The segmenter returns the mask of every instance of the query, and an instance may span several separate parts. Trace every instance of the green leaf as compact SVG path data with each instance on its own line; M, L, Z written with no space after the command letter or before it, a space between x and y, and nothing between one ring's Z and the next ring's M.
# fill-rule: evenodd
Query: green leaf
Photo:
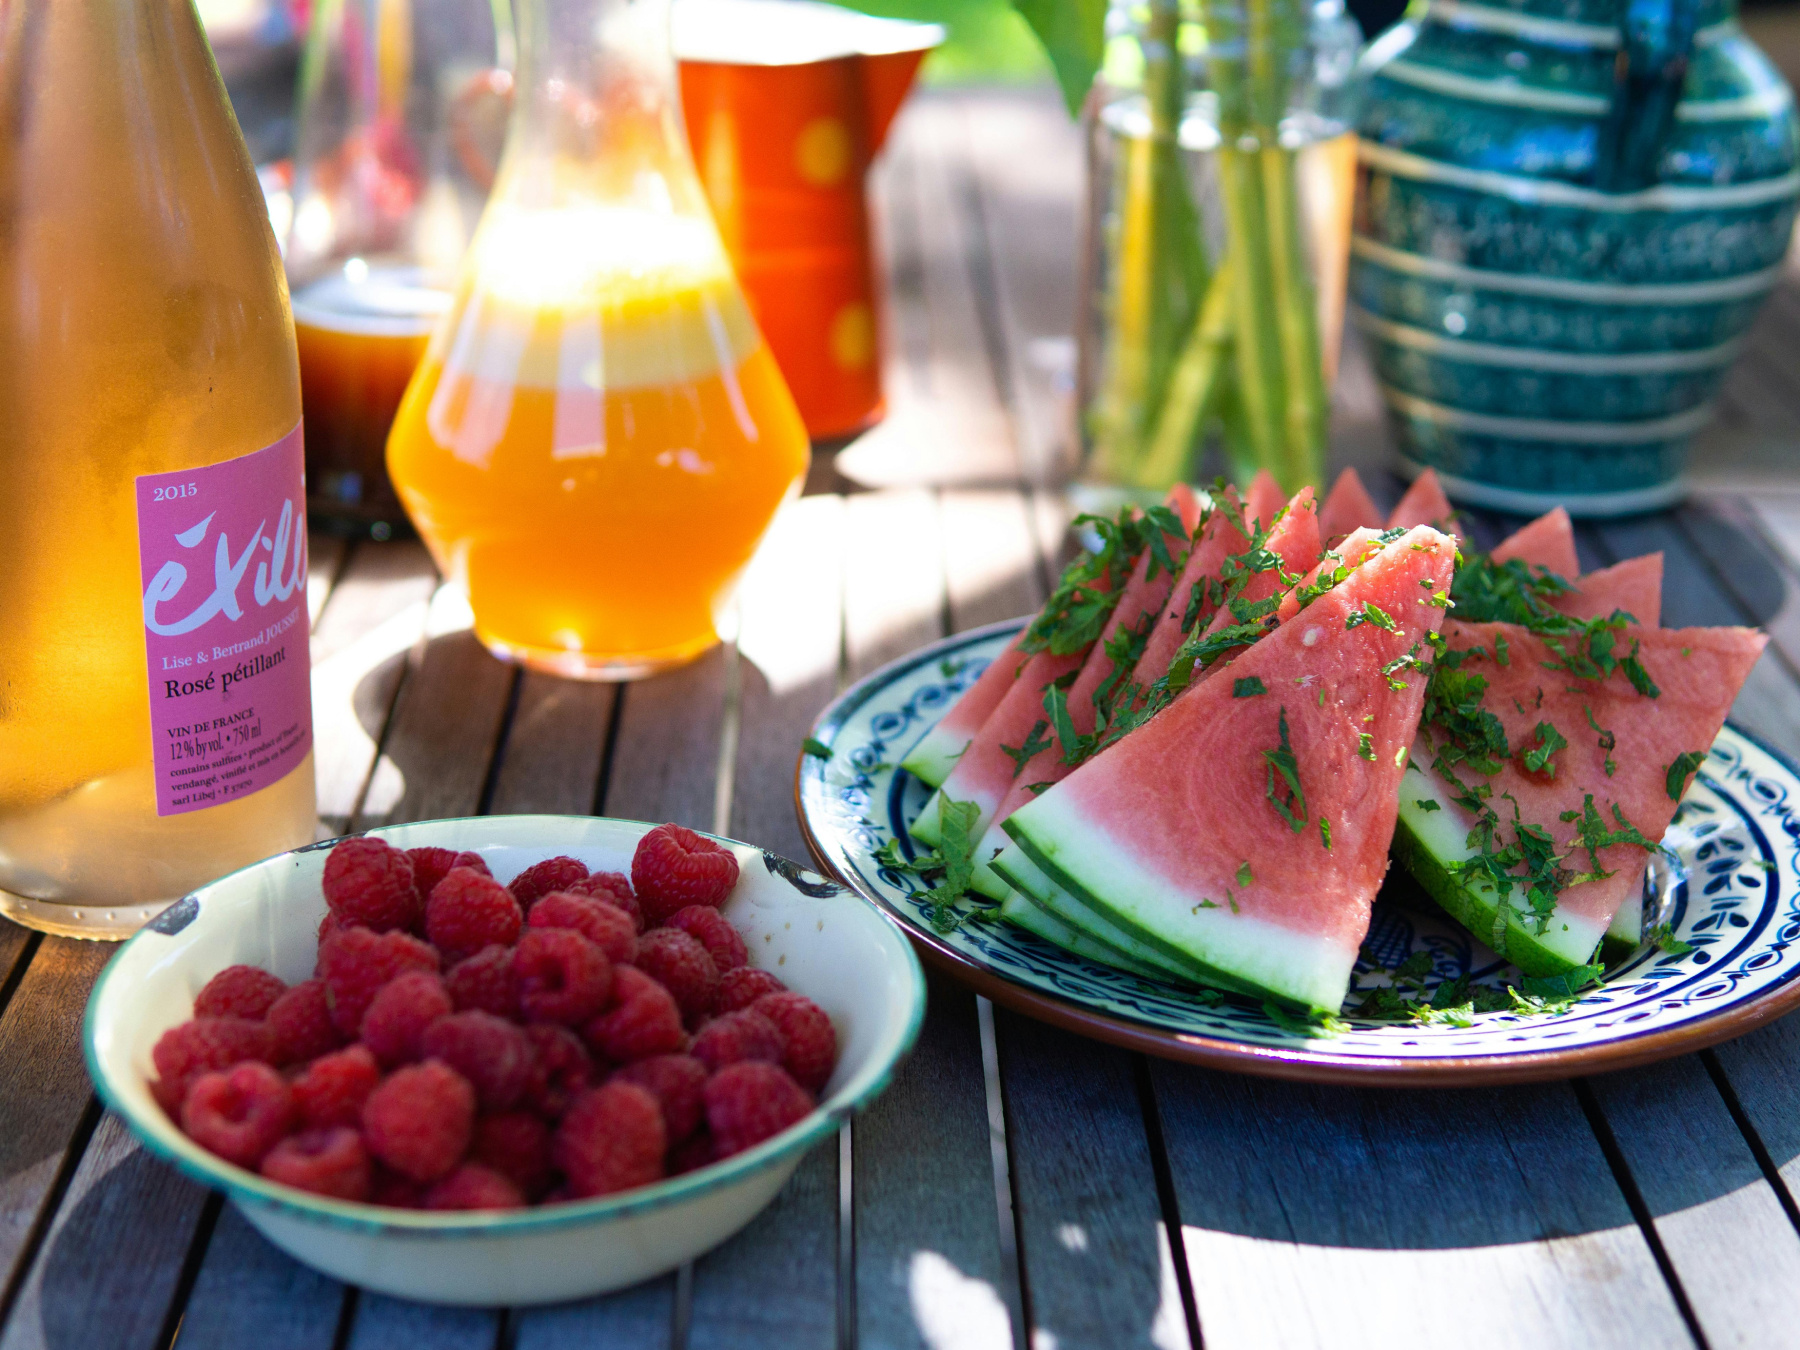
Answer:
M1104 56L1106 0L1014 0L1014 6L1037 36L1051 62L1071 117L1077 117Z
M1243 698L1265 694L1269 691L1261 678L1257 676L1252 676L1247 678L1235 679L1233 686L1233 698Z
M1252 882L1253 878L1249 861L1241 862L1236 874L1237 883L1239 887L1249 886Z
M1646 941L1655 946L1663 953L1671 955L1685 955L1694 950L1693 945L1674 937L1671 925L1665 921L1654 926L1645 935Z
M1679 802L1689 779L1705 761L1706 752L1702 751L1681 753L1668 768L1666 778L1666 789L1670 800Z
M1398 624L1381 607L1371 601L1366 601L1360 610L1352 612L1346 619L1345 628L1350 630L1368 622L1386 631L1393 632L1398 631Z
M1279 749L1261 751L1268 765L1267 774L1266 798L1296 834L1303 828L1307 819L1306 799L1298 774L1297 761L1290 744L1288 724L1283 706L1279 716ZM1277 774L1285 787L1285 793L1277 788Z
M973 875L973 854L978 841L974 831L980 816L980 809L975 802L960 802L945 798L940 801L941 842L937 854L944 870L943 879L920 898L931 907L930 922L941 932L952 931L961 921L952 908L968 891Z
M1535 773L1546 773L1554 780L1556 770L1551 758L1557 751L1567 747L1568 742L1549 721L1539 721L1534 730L1536 745L1526 749L1523 757L1526 770Z
M1328 852L1332 846L1332 839L1330 823L1328 818L1322 814L1319 818L1319 823L1322 845Z
M1376 757L1370 733L1359 733L1358 755L1371 762L1375 761Z
M1055 743L1045 734L1050 724L1042 718L1032 726L1024 743L1018 747L1002 745L1001 749L1014 763L1013 778L1017 777L1031 760L1041 751L1049 748Z
M1415 806L1423 812L1434 812L1441 809L1440 805L1437 801L1429 799L1415 799Z
M806 755L827 760L831 759L833 752L832 747L812 737L807 737L803 742L803 750Z

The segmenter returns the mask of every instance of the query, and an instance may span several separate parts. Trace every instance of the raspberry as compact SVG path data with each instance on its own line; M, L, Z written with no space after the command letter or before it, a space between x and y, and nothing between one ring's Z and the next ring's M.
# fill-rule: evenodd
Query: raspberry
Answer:
M563 887L565 892L582 895L610 903L627 913L633 920L635 932L641 933L645 926L643 911L628 877L619 873L595 872L583 881Z
M508 1178L489 1168L476 1164L465 1163L448 1176L428 1189L422 1199L422 1207L428 1210L496 1210L522 1208L526 1202L518 1187Z
M380 989L364 1014L360 1038L385 1066L392 1067L422 1058L421 1038L431 1022L454 1011L452 999L442 979L435 974L422 971L410 971L397 976Z
M304 1062L338 1048L342 1041L331 1019L327 991L324 981L315 978L297 984L281 995L269 1009L266 1021L274 1037L276 1064L290 1064Z
M739 1153L777 1134L804 1118L814 1108L814 1099L781 1068L761 1061L744 1061L726 1067L709 1080L705 1089L706 1116L716 1145L716 1157L723 1158Z
M558 856L535 864L514 877L507 888L527 913L542 896L586 880L588 873L586 866L572 857Z
M715 1017L695 1035L691 1052L711 1072L737 1062L753 1059L781 1065L785 1048L781 1033L770 1020L756 1011L742 1010Z
M400 974L413 969L436 973L439 968L439 955L429 946L407 934L395 931L379 934L365 928L349 928L333 934L320 950L320 973L325 982L332 1020L340 1033L352 1038L359 1033L364 1013L383 985Z
M358 1127L365 1103L382 1078L380 1068L372 1052L365 1046L356 1045L316 1059L292 1082L291 1088L302 1128Z
M515 1020L519 1014L517 983L513 970L511 948L497 944L491 944L451 967L445 979L457 1011L479 1010Z
M593 1065L587 1050L579 1038L567 1028L550 1024L534 1024L523 1029L536 1053L531 1079L526 1090L526 1103L543 1116L554 1119L562 1115L571 1099L592 1081Z
M657 928L647 932L640 938L636 967L666 987L677 1003L687 1024L691 1026L710 1011L718 980L718 971L709 953L698 941L678 928Z
M261 1062L242 1062L228 1071L201 1074L191 1085L182 1107L181 1126L190 1138L215 1154L241 1166L252 1168L287 1134L293 1121L295 1108L288 1084L275 1069Z
M715 1160L716 1146L709 1130L701 1129L685 1142L672 1148L669 1156L667 1169L670 1176L681 1175L707 1165Z
M706 948L720 974L743 967L748 959L747 949L743 939L731 922L714 907L693 904L678 911L667 920L666 926L686 932Z
M633 886L649 925L660 925L674 912L693 904L720 905L729 894L738 879L738 864L734 853L688 829L671 823L658 826L641 838L634 853L631 872Z
M331 850L325 862L322 884L326 901L341 923L359 924L379 932L410 927L416 917L419 903L414 887L413 864L407 855L377 838L364 836L342 840Z
M536 1115L521 1111L485 1116L477 1121L470 1153L472 1160L504 1176L527 1197L539 1196L547 1187L552 1175L550 1156L550 1129Z
M196 997L194 1011L195 1017L236 1017L251 1020L263 1020L272 1006L288 988L285 982L268 972L253 966L236 965L227 968L209 980Z
M491 877L468 868L454 868L435 886L426 909L426 928L429 939L452 962L473 954L490 944L511 945L517 938L524 921L521 908L510 892Z
M343 923L337 916L328 909L325 915L321 918L317 931L317 939L321 949L327 939L333 934L347 927L356 926Z
M654 1055L684 1051L687 1043L679 1008L668 990L638 969L623 965L614 971L613 1007L583 1026L583 1036L596 1051L619 1064Z
M198 1018L168 1030L155 1044L152 1059L160 1080L153 1090L167 1111L176 1118L194 1081L203 1073L224 1071L243 1061L271 1062L275 1057L275 1036L265 1023L236 1018Z
M475 1091L465 1078L440 1061L432 1060L400 1069L376 1087L363 1108L364 1143L373 1156L413 1181L428 1183L452 1173L469 1146L475 1111Z
M485 874L489 872L486 862L476 853L437 847L421 847L405 850L414 868L414 887L421 915L433 888L452 868L465 867Z
M308 1130L281 1140L262 1160L260 1171L267 1178L303 1190L347 1201L366 1201L373 1185L371 1161L355 1128L338 1127L324 1130Z
M535 1059L532 1045L517 1025L479 1010L439 1017L423 1032L423 1053L457 1071L474 1089L480 1106L487 1110L506 1110L518 1102L531 1081Z
M602 949L575 930L559 928L539 928L524 933L513 953L512 964L518 983L520 1008L527 1021L578 1025L599 1013L605 1006L613 984L613 966Z
M666 1135L661 1109L653 1093L631 1083L611 1082L583 1093L570 1105L553 1142L553 1158L567 1177L570 1194L577 1198L607 1194L650 1183L662 1177Z
M685 1055L661 1055L640 1060L616 1071L608 1081L633 1083L651 1092L659 1101L669 1144L674 1145L688 1138L701 1123L704 1112L704 1088L710 1069L698 1059Z
M529 928L569 929L580 933L601 948L613 963L631 963L636 956L638 930L635 920L626 912L608 901L565 891L546 894L532 907L528 920Z
M837 1042L834 1028L827 1014L816 1004L799 993L784 992L763 996L751 1008L772 1022L781 1035L785 1049L780 1063L804 1089L816 1094L830 1077L837 1055Z
M747 1008L766 994L784 992L786 987L777 977L766 971L748 967L740 967L722 974L714 998L713 1013L721 1014Z

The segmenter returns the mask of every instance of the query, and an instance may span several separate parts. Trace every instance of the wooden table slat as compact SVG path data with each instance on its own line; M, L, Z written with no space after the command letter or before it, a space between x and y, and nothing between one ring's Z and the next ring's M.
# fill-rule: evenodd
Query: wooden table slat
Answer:
M293 1260L269 1244L232 1205L225 1206L218 1218L184 1311L174 1350L241 1350L252 1335L256 1350L331 1350L345 1308L346 1286Z

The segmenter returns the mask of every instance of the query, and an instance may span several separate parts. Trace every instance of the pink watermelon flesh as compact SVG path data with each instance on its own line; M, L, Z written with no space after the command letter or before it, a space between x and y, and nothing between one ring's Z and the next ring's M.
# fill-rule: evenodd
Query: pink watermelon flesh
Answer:
M1575 618L1590 619L1608 616L1617 608L1631 615L1645 628L1659 627L1663 555L1659 552L1628 559L1580 577L1575 592L1552 602L1554 608Z
M1289 503L1287 512L1276 525L1264 546L1281 558L1279 569L1252 574L1239 599L1244 603L1258 603L1287 588L1281 577L1303 575L1315 565L1321 551L1318 521L1310 489L1302 488ZM1219 608L1201 631L1203 637L1238 623L1228 606ZM1195 685L1234 662L1235 654L1228 653L1204 670L1194 672Z
M1386 521L1387 528L1410 528L1423 523L1446 531L1453 517L1453 508L1445 495L1434 471L1427 469L1413 482Z
M1340 474L1331 488L1319 513L1320 532L1328 547L1359 529L1367 528L1378 532L1383 526L1383 517L1354 469L1346 468Z
M1018 649L1022 631L989 665L971 686L907 755L901 765L930 786L938 786L953 768L955 762L1005 695L1024 666L1024 659Z
M1218 578L1225 558L1245 551L1249 542L1230 522L1225 511L1215 511L1189 554L1185 566L1151 632L1132 679L1146 689L1168 666L1189 630L1183 626L1195 586ZM1195 621L1202 625L1210 618L1213 608L1204 590ZM1235 489L1226 490L1235 499Z
M1517 530L1492 551L1492 559L1498 563L1514 559L1546 568L1567 580L1574 581L1580 572L1570 517L1564 508L1558 507Z
M1449 586L1455 544L1426 526L1385 547L1301 614L1243 652L1233 666L1235 679L1259 678L1268 693L1234 698L1234 681L1212 680L1176 700L1143 727L1096 756L1006 821L1005 832L1069 893L1145 940L1227 984L1330 1012L1340 1007L1387 861L1405 750L1413 743L1426 684L1416 672L1395 689L1380 668L1415 648L1444 616L1426 597ZM1296 831L1269 798L1283 781L1263 752L1278 752L1284 716L1295 769L1304 792L1305 819ZM1378 604L1395 623L1395 632L1368 621L1346 626L1368 603ZM1323 840L1319 820L1330 821L1330 848Z
M1287 496L1269 471L1265 469L1258 471L1245 493L1244 500L1245 521L1253 527L1259 522L1266 528L1270 526L1276 515L1287 501Z
M1365 527L1356 528L1334 545L1328 545L1327 550L1297 586L1284 595L1276 611L1277 623L1287 623L1301 608L1300 592L1319 583L1322 574L1342 568L1354 568L1380 547L1380 527Z
M1581 812L1590 793L1607 830L1617 829L1613 805L1648 839L1660 840L1677 807L1666 791L1667 771L1679 754L1708 751L1722 727L1732 702L1768 639L1761 633L1743 628L1627 629L1625 636L1640 644L1639 659L1661 693L1654 699L1638 693L1621 670L1595 682L1544 667L1558 657L1540 638L1521 626L1494 623L1464 624L1451 619L1442 630L1450 650L1485 649L1460 667L1489 681L1482 707L1498 716L1516 756L1537 743L1536 725L1548 721L1570 744L1553 754L1554 778L1526 772L1518 756L1489 779L1464 766L1458 774L1464 783L1488 782L1502 817L1501 843L1511 843L1509 792L1517 803L1521 819L1547 828L1574 871L1591 871L1591 860L1576 844L1577 826L1560 820L1563 811ZM1640 847L1622 842L1600 850L1599 861L1610 877L1568 887L1559 894L1553 924L1570 915L1597 938L1625 899L1636 894L1648 858ZM1426 725L1413 755L1420 772L1431 773L1436 734ZM1602 748L1585 712L1617 741L1611 752ZM1492 656L1498 636L1507 638L1508 665L1499 667ZM1452 802L1459 829L1473 828L1474 817ZM1609 752L1616 769L1610 777L1604 768ZM1525 907L1515 890L1514 904Z
M1080 669L1087 648L1061 656L1046 651L1033 655L939 788L939 798L976 804L979 815L972 834L976 839L1013 784L1017 765L1003 747L1021 748L1043 715L1042 701L1044 689L1055 680ZM933 845L939 842L934 819L937 804L934 798L914 825L913 833Z
M1092 648L1065 700L1075 734L1085 737L1093 732L1098 718L1093 695L1113 671L1113 661L1105 646L1123 627L1139 628L1154 625L1174 585L1175 577L1158 566L1154 578L1149 574L1154 560L1148 548L1140 556L1112 614ZM1034 795L1028 785L1058 781L1070 772L1060 740L1036 754L1017 774L1008 793L989 821L989 829ZM1198 523L1198 503L1189 489L1184 498L1172 491L1166 504L1176 511L1186 533L1164 535L1170 552L1180 565L1191 536Z

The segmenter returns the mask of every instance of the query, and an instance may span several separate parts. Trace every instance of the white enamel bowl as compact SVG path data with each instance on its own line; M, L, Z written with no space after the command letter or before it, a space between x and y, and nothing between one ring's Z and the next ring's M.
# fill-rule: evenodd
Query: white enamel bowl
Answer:
M148 1092L152 1048L163 1031L191 1017L194 996L214 973L235 963L257 964L294 983L311 975L324 905L319 880L329 844L278 855L219 880L184 899L124 945L103 973L88 1006L84 1037L89 1070L102 1095L150 1150L205 1184L224 1191L258 1230L294 1258L349 1283L422 1302L508 1307L568 1300L622 1288L670 1270L736 1233L774 1197L808 1151L882 1091L918 1033L926 998L918 961L896 925L848 890L752 846L724 840L740 858L740 881L723 909L749 944L752 961L824 1007L838 1032L841 1058L815 1112L752 1150L695 1172L612 1197L501 1214L427 1213L333 1201L272 1182L220 1159L187 1140ZM580 817L504 816L426 822L372 832L400 847L445 846L479 852L502 880L541 859L567 853L595 869L626 871L645 823Z

